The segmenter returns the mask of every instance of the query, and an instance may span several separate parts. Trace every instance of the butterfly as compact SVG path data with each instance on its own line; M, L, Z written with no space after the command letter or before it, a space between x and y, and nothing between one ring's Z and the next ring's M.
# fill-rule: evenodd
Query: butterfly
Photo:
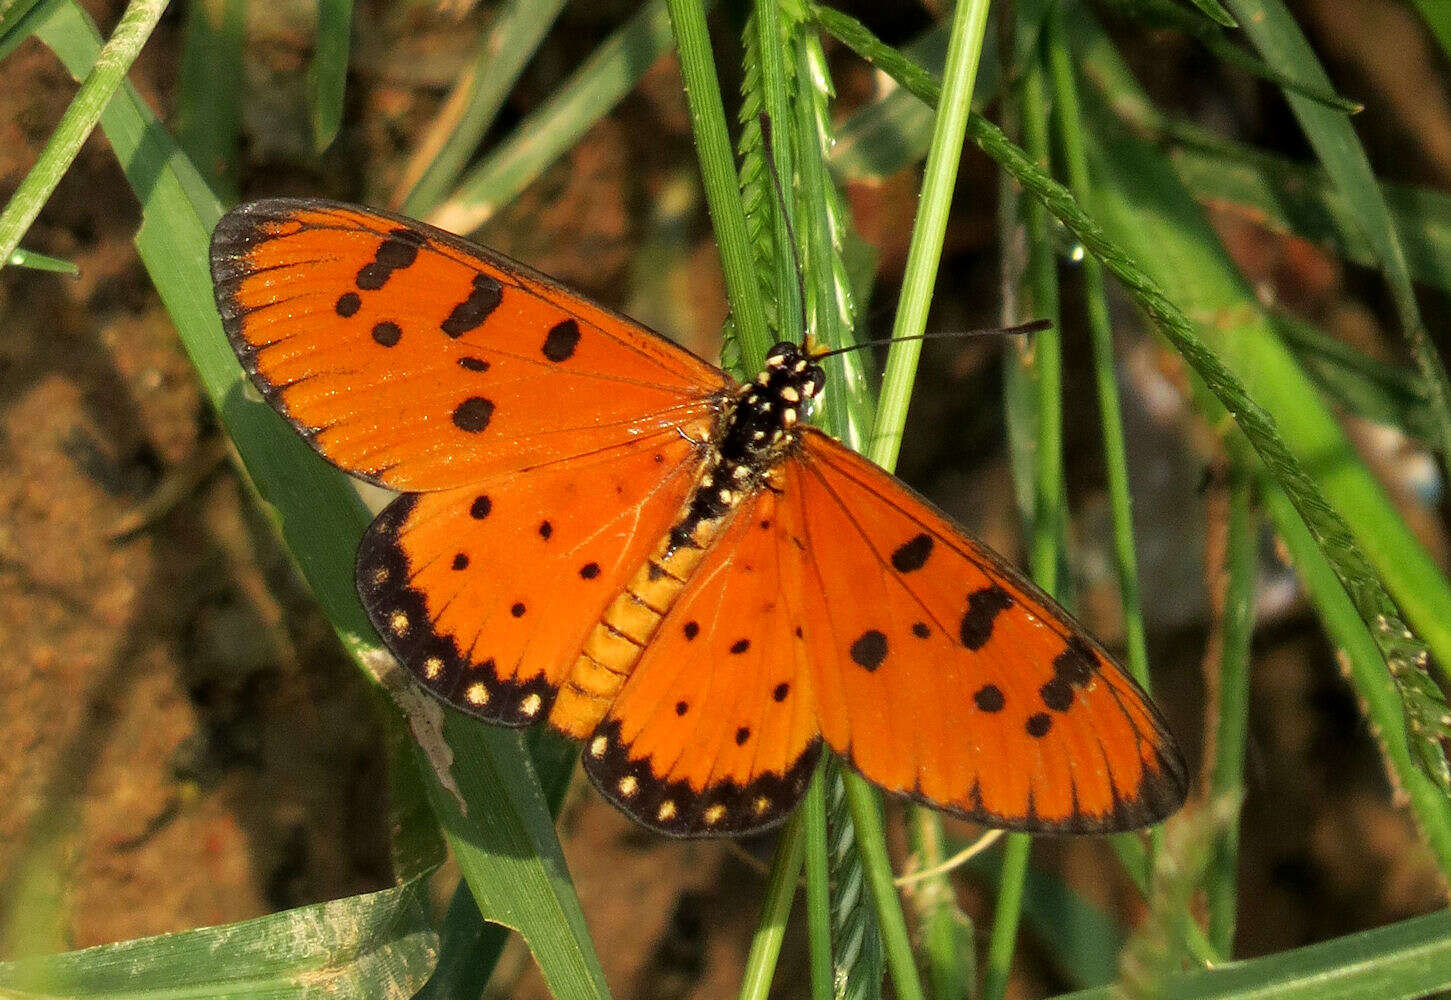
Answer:
M644 826L675 836L743 835L780 823L801 797L824 744L882 789L985 824L1024 831L1093 833L1132 829L1162 820L1186 798L1186 766L1156 707L1095 640L1049 597L894 477L806 422L825 385L820 353L788 341L774 346L759 377L746 385L681 347L510 259L408 217L322 200L273 199L248 203L224 215L211 238L211 269L224 330L256 389L326 459L352 475L401 494L371 524L357 550L357 591L380 637L423 687L450 706L490 723L518 727L543 722L583 743L583 769L605 797Z

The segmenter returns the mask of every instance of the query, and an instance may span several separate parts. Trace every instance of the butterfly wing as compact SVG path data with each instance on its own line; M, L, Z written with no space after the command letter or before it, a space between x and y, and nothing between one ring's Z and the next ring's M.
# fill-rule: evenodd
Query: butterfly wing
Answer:
M419 222L382 212L316 200L275 199L248 203L223 216L212 237L211 266L222 323L243 365L266 399L325 457L345 470L392 489L412 492L456 488L536 464L610 448L639 436L699 421L711 412L728 381L724 373L636 323L589 302L525 266Z
M359 592L376 628L400 659L432 693L464 711L500 725L527 725L545 718L588 633L668 530L693 486L703 457L702 449L672 428L601 452L495 477L467 488L401 496L375 520L360 545L357 567Z
M598 730L586 744L584 769L605 797L649 828L677 836L746 834L773 826L788 814L806 787L820 750L805 650L783 596L787 571L774 527L778 498L763 490L737 508L664 618Z
M784 482L777 522L782 552L800 553L799 574L786 591L804 631L819 724L826 742L868 778L886 789L994 826L1042 832L1103 832L1138 827L1161 820L1181 804L1187 792L1186 768L1160 716L1144 693L1064 611L998 557L961 533L950 521L884 471L818 431L807 429L798 452L782 466Z

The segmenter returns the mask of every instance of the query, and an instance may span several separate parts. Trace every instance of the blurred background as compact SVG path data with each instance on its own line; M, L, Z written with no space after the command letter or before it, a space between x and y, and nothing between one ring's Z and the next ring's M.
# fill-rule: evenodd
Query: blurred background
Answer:
M26 238L26 247L76 262L79 277L0 271L0 636L0 953L8 957L225 922L390 885L382 752L368 692L229 463L226 444L131 242L140 213L104 138L93 136ZM1352 694L1269 529L1260 535L1236 954L1262 955L1444 907L1447 888L1390 785ZM675 61L660 57L621 105L476 234L483 241L714 357L727 308ZM305 1L249 5L240 167L217 165L218 182L242 197L304 193L387 206L408 182L412 153L496 12L494 3L358 3L343 127L329 150L313 156L306 88L316 9ZM579 782L560 819L561 836L609 982L621 997L733 997L757 915L771 843L670 842L635 827ZM1201 756L1213 576L1223 556L1224 496L1212 434L1185 408L1182 367L1118 299L1115 326L1155 694L1196 764ZM1413 8L1392 0L1292 0L1289 5L1342 93L1366 105L1355 124L1381 179L1451 193L1451 68ZM928 343L897 471L997 549L1024 561L1003 429L1003 343L981 338ZM1229 201L1207 203L1212 223L1259 294L1374 358L1404 360L1381 278ZM1120 18L1109 4L1103 20L1157 107L1231 138L1302 160L1308 149L1277 88L1227 65L1187 35ZM1074 579L1084 620L1113 648L1122 639L1092 382L1070 250L1065 244L1064 405ZM1000 322L997 170L972 147L965 153L929 330L966 330ZM844 187L875 286L861 312L876 337L889 331L920 179L911 168L851 172ZM75 90L50 50L31 39L0 65L0 200L19 184ZM1399 430L1347 415L1346 427L1425 546L1445 564L1444 488L1430 454ZM569 5L510 95L491 136L507 134L636 9L614 1ZM1034 870L1076 891L1111 931L1134 924L1142 904L1102 841L1049 840L1035 847ZM187 6L175 3L129 77L163 120L176 126ZM1029 915L1011 995L1033 996L1075 985L1072 963L1036 943ZM850 53L828 42L839 124L884 92L886 80ZM908 44L943 14L934 6L840 3L891 44ZM515 941L489 987L499 996L546 997L543 982ZM963 908L984 927L993 899L986 865L957 878ZM775 992L805 996L803 929L792 926ZM1446 293L1423 286L1420 301L1432 333L1445 329ZM124 4L89 0L84 5L108 33ZM719 44L733 51L739 22L717 12Z

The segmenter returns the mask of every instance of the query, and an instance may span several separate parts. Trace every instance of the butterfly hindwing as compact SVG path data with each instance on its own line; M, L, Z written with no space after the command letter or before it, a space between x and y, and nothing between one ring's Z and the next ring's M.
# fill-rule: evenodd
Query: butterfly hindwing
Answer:
M321 454L347 471L393 489L415 492L463 487L499 473L617 445L632 437L690 423L713 408L726 382L722 372L630 320L603 309L516 262L422 223L377 211L316 200L275 199L248 203L223 216L212 237L211 263L219 309L230 341L255 384Z
M694 483L702 458L699 446L672 429L600 453L494 477L468 488L402 496L380 514L363 538L356 567L359 592L375 626L401 661L429 691L461 710L497 724L526 725L545 719L588 633L670 526Z
M744 834L775 826L791 811L803 791L818 757L819 741L806 656L782 593L782 570L774 526L776 496L764 490L737 509L663 619L602 725L585 744L584 770L606 797L645 825L676 836Z
M1143 692L1061 608L891 476L820 432L807 430L797 453L783 464L780 550L799 555L799 578L788 580L785 592L806 634L819 722L826 742L881 787L995 826L1042 832L1099 832L1134 828L1162 819L1182 802L1187 790L1184 765L1160 717Z

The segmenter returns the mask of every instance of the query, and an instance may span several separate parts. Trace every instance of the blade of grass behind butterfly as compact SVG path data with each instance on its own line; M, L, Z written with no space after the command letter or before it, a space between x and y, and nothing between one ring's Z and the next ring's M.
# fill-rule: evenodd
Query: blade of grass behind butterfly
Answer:
M353 0L317 0L317 19L313 59L308 71L313 147L316 155L326 151L338 134L343 116L348 65L350 52Z
M126 73L151 35L168 4L168 0L132 0L92 66L85 73L80 86L39 156L0 213L0 262L7 262L28 229L96 126L112 97L125 82Z
M499 9L481 32L473 63L464 71L417 143L390 200L405 214L420 218L435 208L453 186L495 119L524 68L557 19L565 0L514 1Z
M1119 404L1112 332L1102 265L1095 256L1084 255L1080 269L1084 314L1092 349L1100 428L1113 529L1113 543L1120 605L1123 619L1125 658L1128 670L1146 691L1151 691L1146 635L1139 586L1123 422ZM1049 15L1045 37L1054 99L1054 118L1065 178L1077 198L1085 199L1091 190L1074 68L1064 35L1061 7L1054 5ZM1112 842L1126 866L1137 863L1138 834L1113 837ZM1145 874L1153 869L1155 855L1162 846L1163 828L1157 825L1149 831Z
M835 994L843 1000L873 1000L882 994L883 957L876 919L863 885L864 875L854 828L846 808L839 766L829 757L813 780L814 808L807 827L807 889L809 941L813 958L813 992L823 1000ZM839 190L825 163L833 144L833 124L828 110L833 88L818 33L803 26L793 37L796 61L794 104L796 121L801 232L806 291L807 328L820 343L834 347L856 342L857 298L848 271L844 248L855 236ZM854 352L839 356L828 369L822 423L834 435L858 450L874 416L875 398L864 372L865 355ZM811 851L820 852L817 868L812 867ZM869 291L870 272L862 289Z
M943 243L984 36L989 5L987 0L961 0L953 11L942 94L924 170L924 180L910 240L900 296L892 331L893 338L917 337L924 333ZM897 995L904 1000L916 1000L922 993L881 832L877 793L857 774L844 775L846 797L854 821L879 920L888 966ZM877 414L866 456L889 470L895 466L912 383L921 348L920 340L897 340L889 350Z
M1252 960L1230 963L1218 968L1173 975L1165 981L1162 996L1183 1000L1362 1000L1406 1000L1441 995L1451 984L1451 911L1443 911ZM1107 986L1060 996L1056 1000L1123 1000L1123 994L1114 986Z
M287 540L290 551L349 652L361 662L375 660L379 652L353 589L352 552L369 516L343 474L319 461L267 406L246 400L241 371L220 329L206 266L208 232L221 211L189 163L130 85L124 85L100 122L141 202L143 223L137 237L138 250L214 403ZM491 774L502 774L508 783L490 786L486 808L471 809L469 818L450 812L444 826L490 919L506 920L523 933L558 997L608 996L537 784L529 784L532 769L515 735L450 717L446 735L456 758L453 775L481 798ZM100 48L94 26L74 1L53 6L37 31L74 75L85 74ZM517 890L506 913L499 914L488 907L500 887ZM430 766L418 768L434 795L451 803Z
M1416 7L1445 54L1451 58L1451 8L1439 0L1412 0L1412 4Z
M1285 364L1285 351L1277 338L1259 330L1242 333L1227 325L1202 327L1211 344L1255 390L1253 398L1264 403L1285 426L1281 432L1327 500L1339 509L1358 512L1353 526L1358 541L1433 652L1436 664L1451 663L1451 588L1350 447L1339 427L1321 405L1297 366ZM1111 155L1121 155L1169 200L1159 211L1183 219L1165 233L1183 234L1171 243L1189 264L1182 272L1162 265L1152 271L1200 314L1228 320L1258 315L1258 302L1226 259L1225 252L1183 190L1167 176L1167 162L1153 147L1112 126L1101 111L1102 128L1116 138L1114 148L1095 155L1107 166L1115 164ZM1114 89L1102 97L1120 107L1126 99L1143 100L1141 92L1124 93L1136 85L1101 28L1085 16L1076 14L1068 19L1069 32L1089 82L1114 81ZM1109 243L1103 232L1087 234L1113 252L1105 258L1140 304L1150 305L1155 297L1134 285L1150 282L1149 265L1164 263L1155 242L1142 240L1142 228L1122 219L1104 218L1119 243ZM1143 253L1133 268L1123 267L1124 246L1155 246L1154 254ZM1097 128L1087 134L1096 144L1104 141ZM1130 196L1126 187L1114 206L1123 206ZM1064 221L1072 227L1079 225L1065 212Z
M1419 312L1401 244L1366 155L1346 115L1309 100L1289 88L1284 95L1318 157L1348 203L1373 249L1389 286L1399 321L1428 393L1428 407L1439 430L1435 443L1440 449L1443 473L1451 474L1451 388L1444 365ZM1251 41L1270 65L1286 77L1319 88L1329 88L1329 79L1291 15L1280 0L1227 0Z
M1009 326L1028 317L1048 319L1053 325L1006 353L1005 402L1009 427L1020 421L1029 426L1010 435L1023 445L1010 451L1018 495L1031 501L1024 509L1032 580L1051 596L1060 592L1059 563L1064 554L1065 512L1063 478L1059 295L1055 256L1045 208L1038 202L1015 197L1005 190L1001 244L1010 252L1021 243L1026 252L1021 275L1005 266L1002 322ZM1027 834L1010 834L1004 838L1002 869L983 970L983 1000L1000 1000L1005 995L1018 934L1031 840ZM1026 154L1042 166L1049 162L1045 54L1038 48L1027 61L1020 91L1004 95L1004 118L1017 123Z
M620 28L610 34L546 102L529 113L513 131L467 172L448 196L428 211L427 220L451 231L466 234L476 230L543 173L546 168L577 143L590 127L617 105L659 57L669 49L672 37L664 0L649 0Z
M243 47L245 39L246 0L194 0L187 6L179 81L177 141L209 185L225 202L237 199L238 153L242 120L241 101L243 93Z

